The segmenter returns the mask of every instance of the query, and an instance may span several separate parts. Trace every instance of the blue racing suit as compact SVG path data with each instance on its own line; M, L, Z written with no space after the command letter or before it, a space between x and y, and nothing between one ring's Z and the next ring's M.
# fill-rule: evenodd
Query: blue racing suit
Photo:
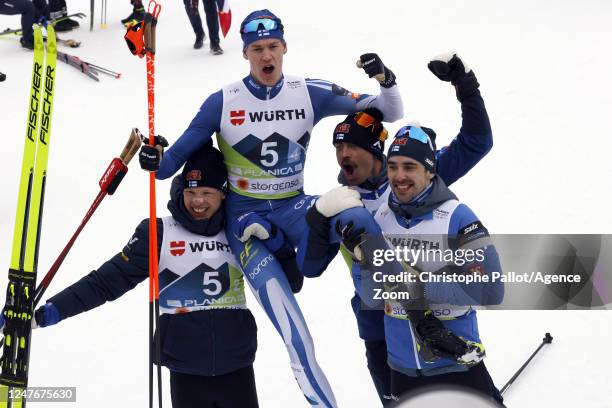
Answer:
M403 115L402 101L396 86L381 89L381 94L374 96L355 94L327 81L285 76L273 87L260 86L250 75L241 81L229 85L209 97L182 136L168 149L161 162L156 178L165 179L174 174L193 152L209 140L213 133L217 132L219 147L223 153L228 170L230 192L225 200L228 240L241 265L248 284L282 338L287 348L296 380L307 400L313 405L336 407L336 402L330 386L315 358L313 342L303 316L279 262L259 239L250 239L244 243L239 240L239 218L246 213L254 212L272 222L284 234L291 245L297 246L305 235L306 228L305 213L316 197L303 194L303 170L312 127L322 118L334 115L345 115L371 106L380 109L388 121L395 121ZM362 208L342 215L344 222L352 218L361 219L371 228L377 228L368 211Z

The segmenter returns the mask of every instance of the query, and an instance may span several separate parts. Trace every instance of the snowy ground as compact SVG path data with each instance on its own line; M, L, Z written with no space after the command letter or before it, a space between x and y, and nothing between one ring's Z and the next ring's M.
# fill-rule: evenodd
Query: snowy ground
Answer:
M499 233L611 233L612 213L604 208L612 196L609 120L612 104L609 41L612 36L612 3L604 0L479 1L331 1L233 0L234 27L222 45L226 52L222 57L191 49L194 38L180 1L164 1L158 29L156 128L172 142L181 134L207 95L248 72L236 27L252 9L268 7L284 19L289 50L285 58L285 72L335 81L352 91L377 93L377 85L353 65L361 52L376 50L397 75L405 101L405 121L415 119L437 130L441 142L451 140L460 125L459 107L448 84L438 81L425 67L430 56L456 48L477 73L494 128L495 148L468 176L454 186L455 192L477 212L490 230ZM133 125L146 129L145 62L131 57L124 43L120 19L130 12L127 0L110 3L107 30L83 28L63 36L83 41L81 49L64 51L123 73L121 80L102 77L99 84L59 61L40 264L44 274L76 226L97 192L97 181L111 158L118 154ZM612 339L612 312L531 312L480 312L480 329L488 351L487 365L500 388L536 347L547 330L555 337L506 395L508 407L611 407L611 393L609 344ZM35 333L31 361L31 386L76 386L78 407L144 406L147 402L147 287L146 283L116 302ZM337 260L323 278L307 281L299 299L317 345L317 356L332 385L340 407L375 407L378 403L365 366L364 352L349 305L352 289L344 265ZM22 50L15 39L0 39L0 70L9 76L0 86L0 130L3 136L0 187L0 265L8 266L29 87L31 54ZM106 200L81 236L49 291L51 295L96 267L122 248L138 222L148 214L147 176L134 165L116 195ZM292 376L283 344L253 298L248 299L259 324L259 348L255 367L261 407L306 406ZM341 118L330 118L316 126L306 172L306 192L323 193L335 185L336 164L330 142L333 125ZM88 12L89 1L69 0L70 12ZM159 211L164 214L168 183L159 183ZM0 28L19 26L19 17L0 16ZM400 123L388 126L392 133Z

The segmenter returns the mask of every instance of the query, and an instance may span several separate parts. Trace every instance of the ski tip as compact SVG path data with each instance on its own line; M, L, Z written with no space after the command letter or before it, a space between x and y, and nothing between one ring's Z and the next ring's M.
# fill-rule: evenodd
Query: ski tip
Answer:
M545 333L545 338L544 336L543 342L544 342L548 344L552 343L553 338L550 333Z
M120 79L122 74L121 73L117 73L119 74L116 74L115 79Z

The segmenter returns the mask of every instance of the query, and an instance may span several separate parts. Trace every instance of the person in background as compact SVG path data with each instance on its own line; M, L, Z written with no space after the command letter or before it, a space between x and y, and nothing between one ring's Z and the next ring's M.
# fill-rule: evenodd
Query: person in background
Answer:
M68 15L66 1L64 0L48 0L49 8L49 16L51 20L63 19L57 22L54 26L55 32L65 32L70 31L79 27L79 24L76 20L65 17Z
M206 22L208 30L210 42L210 52L214 55L220 55L224 53L220 45L219 28L219 24L217 8L215 0L202 0L203 5L206 18ZM186 12L196 36L194 44L194 49L202 49L206 36L203 27L201 18L198 9L198 0L183 0Z
M2 0L0 3L0 15L14 15L21 14L21 24L22 36L20 39L20 43L23 48L33 50L34 46L33 31L33 24L42 18L48 18L49 12L47 5L44 0L36 0L33 2L29 0Z
M143 5L142 0L131 0L130 2L133 7L132 13L127 17L121 20L122 24L127 27L137 23L144 20L144 16L145 10Z

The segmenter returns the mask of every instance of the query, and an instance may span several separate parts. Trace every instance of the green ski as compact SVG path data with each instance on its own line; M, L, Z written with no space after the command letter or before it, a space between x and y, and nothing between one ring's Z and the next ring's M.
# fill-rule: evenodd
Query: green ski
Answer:
M0 407L25 407L25 400L21 399L22 390L27 388L29 361L29 354L31 343L31 322L33 314L33 296L36 285L36 279L38 252L48 157L52 116L53 98L56 75L56 36L52 26L47 27L47 48L45 52L41 28L37 24L34 28L34 58L24 151L19 189L18 201L6 299L4 310L5 328L4 348L0 360L0 384L7 386L0 389Z

